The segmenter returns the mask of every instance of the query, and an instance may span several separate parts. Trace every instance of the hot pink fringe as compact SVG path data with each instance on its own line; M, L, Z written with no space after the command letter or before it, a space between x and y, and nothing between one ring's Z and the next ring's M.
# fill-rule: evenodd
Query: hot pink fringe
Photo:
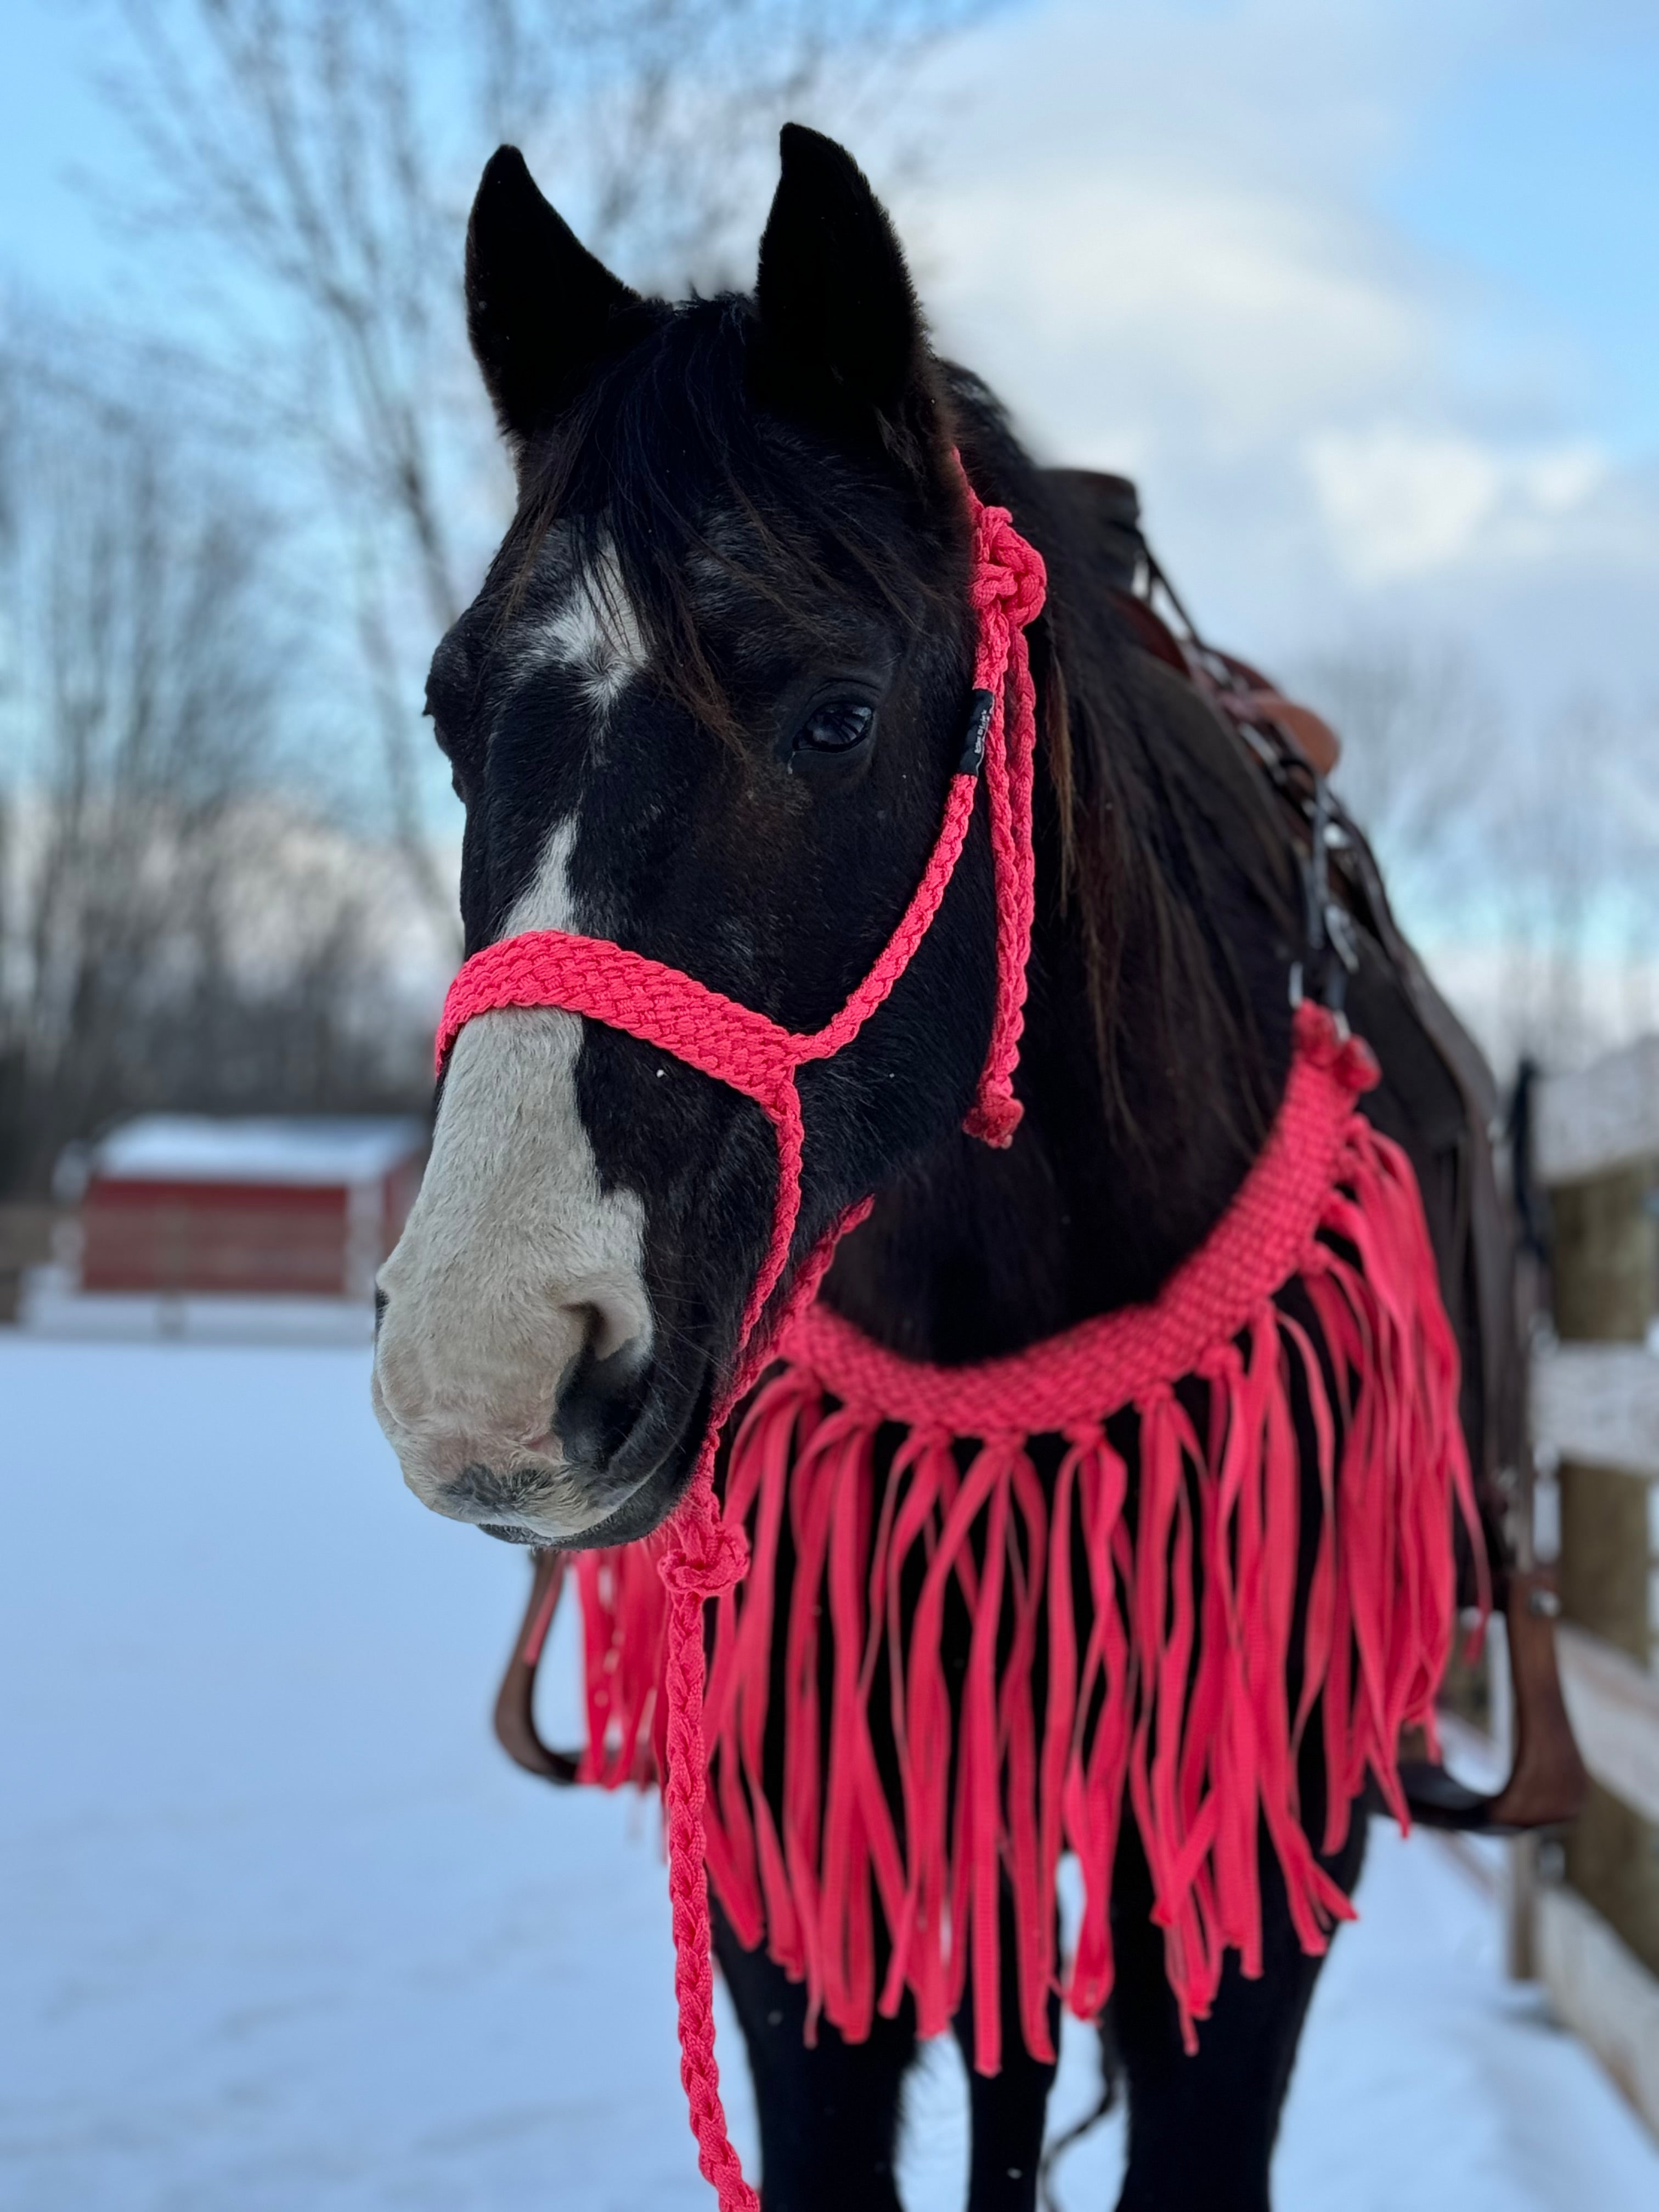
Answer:
M1297 1755L1317 1705L1330 1786L1322 1849L1338 1849L1368 1773L1406 1824L1395 1759L1402 1729L1434 1729L1434 1698L1455 1629L1453 1512L1485 1561L1457 1410L1458 1367L1413 1173L1399 1150L1352 1114L1298 1268L1337 1383L1333 1394L1309 1334L1267 1297L1191 1370L1206 1387L1201 1430L1166 1381L1059 1426L1066 1446L1049 1497L1019 1432L983 1434L963 1473L942 1421L916 1420L878 1483L879 1404L845 1399L808 1364L786 1364L758 1391L732 1446L724 1515L747 1528L753 1559L746 1581L716 1601L707 1702L708 1871L737 1933L806 1984L810 2010L855 2041L912 1992L924 2036L944 2030L972 1984L977 2069L1000 2065L1000 1882L1012 1891L1019 2021L1030 2052L1052 2058L1046 2000L1056 1989L1079 2017L1097 2015L1114 1981L1109 1898L1125 1790L1147 1852L1169 1974L1189 2048L1214 1999L1230 1948L1249 1976L1262 1971L1259 1836L1271 1843L1303 1948L1318 1954L1352 1905L1320 1866L1299 1815ZM581 1557L591 1781L643 1784L662 1771L660 1670L665 1596L651 1543ZM1311 1413L1322 1506L1295 1710L1288 1697L1300 1529L1300 1469L1291 1408L1298 1396ZM785 1518L794 1561L783 1629L783 1778L776 1817L761 1783ZM1065 1849L1079 1859L1084 1903L1073 1957L1056 1957L1055 1869ZM973 1623L967 1670L953 1705L940 1654L945 1603L955 1589ZM878 1774L869 1718L879 1674L901 1778L896 1805ZM1129 1477L1104 1422L1131 1406L1138 1418L1139 1474L1133 1526L1125 1513ZM877 1980L876 1911L891 1936L890 1963ZM1085 1569L1090 1605L1077 1615L1073 1575ZM819 1660L826 1630L832 1650L827 1698Z

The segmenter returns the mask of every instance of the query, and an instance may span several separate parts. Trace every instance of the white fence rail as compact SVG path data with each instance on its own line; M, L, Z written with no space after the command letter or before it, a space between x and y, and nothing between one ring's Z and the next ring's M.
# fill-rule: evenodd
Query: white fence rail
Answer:
M1566 1343L1556 1345L1534 1358L1532 1382L1534 1436L1565 1457L1622 1470L1647 1479L1659 1479L1659 1358L1643 1346Z
M1569 1622L1558 1627L1557 1645L1565 1697L1583 1757L1594 1778L1649 1821L1659 1825L1659 1680L1627 1656Z
M1659 1157L1659 1036L1648 1037L1573 1074L1547 1079L1538 1087L1534 1164L1539 1180L1548 1185L1559 1185L1596 1177Z
M1659 2132L1659 1979L1648 1972L1598 1914L1566 1886L1541 1888L1537 1899L1537 1953L1541 1976L1559 2017L1589 2045L1656 2132Z

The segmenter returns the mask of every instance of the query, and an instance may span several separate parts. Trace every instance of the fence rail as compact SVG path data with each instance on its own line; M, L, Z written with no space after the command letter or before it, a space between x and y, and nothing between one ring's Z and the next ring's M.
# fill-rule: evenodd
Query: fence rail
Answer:
M1659 2130L1659 1979L1645 1970L1597 1913L1565 1885L1543 1887L1538 1893L1537 1954L1542 1978L1560 2020L1589 2045L1650 2126Z
M1647 1037L1572 1074L1550 1079L1539 1086L1533 1167L1541 1182L1559 1186L1606 1176L1614 1170L1659 1159L1659 1036Z
M1583 1757L1594 1779L1650 1821L1659 1826L1659 1680L1621 1651L1568 1622L1558 1629L1558 1655L1565 1699Z
M1659 1480L1659 1360L1642 1345L1557 1344L1534 1358L1533 1378L1534 1434L1565 1458L1616 1469L1640 1480Z

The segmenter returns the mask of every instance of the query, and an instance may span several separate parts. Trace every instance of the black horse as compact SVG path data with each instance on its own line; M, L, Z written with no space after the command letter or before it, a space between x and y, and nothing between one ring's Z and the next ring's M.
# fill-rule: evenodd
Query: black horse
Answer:
M878 1190L876 1214L840 1251L826 1296L867 1334L904 1354L950 1364L1010 1351L1154 1292L1221 1216L1270 1128L1291 1059L1290 971L1305 952L1303 888L1271 794L1220 718L1125 623L1075 491L1033 465L983 386L933 355L891 227L852 159L827 139L789 127L754 293L672 305L636 296L584 251L507 149L486 170L469 232L467 292L473 347L518 465L520 508L477 601L437 649L428 706L467 812L461 893L469 951L531 927L575 929L649 953L802 1032L833 1014L889 937L930 850L958 750L972 662L968 532L953 453L983 500L1005 504L1048 562L1049 601L1031 636L1039 702L1038 901L1015 1145L990 1152L961 1133L991 1022L994 907L983 809L937 921L891 998L847 1053L803 1074L807 1170L797 1257L851 1200ZM565 1012L487 1014L464 1030L447 1071L425 1188L383 1279L376 1402L414 1489L435 1509L521 1543L613 1544L658 1526L684 1488L769 1228L776 1167L770 1132L753 1106L649 1047ZM1113 1888L1117 1980L1104 2033L1127 2079L1131 2125L1124 2208L1264 2208L1274 2131L1318 1966L1296 1942L1271 1852L1263 1852L1264 1972L1247 1981L1231 1963L1194 2056L1184 2055L1143 1856L1127 1815ZM802 1990L720 1926L718 1954L749 2044L770 2212L896 2205L894 2148L916 2034L908 2008L853 2045L826 2025L807 2047ZM973 2212L1033 2205L1051 2069L1027 2056L1011 2013L1000 2074L971 2077ZM1309 1834L1320 1835L1324 1781L1312 1728L1300 1778ZM1382 1038L1384 1082L1370 1109L1411 1137ZM1328 1870L1351 1889L1364 1850L1359 1818Z

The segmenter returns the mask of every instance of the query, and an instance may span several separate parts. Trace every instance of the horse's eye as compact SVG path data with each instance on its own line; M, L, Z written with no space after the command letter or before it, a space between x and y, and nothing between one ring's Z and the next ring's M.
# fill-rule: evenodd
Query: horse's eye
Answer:
M875 709L868 704L850 701L829 702L814 708L803 724L795 739L795 750L834 755L848 753L864 743L875 724Z

